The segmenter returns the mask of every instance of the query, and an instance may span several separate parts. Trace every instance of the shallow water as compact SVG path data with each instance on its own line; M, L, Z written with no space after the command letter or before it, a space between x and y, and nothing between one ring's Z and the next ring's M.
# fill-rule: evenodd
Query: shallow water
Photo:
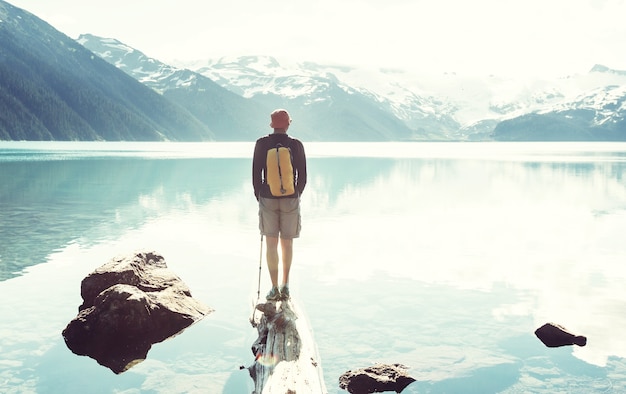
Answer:
M625 268L626 194L626 143L391 143L333 144L306 144L309 161L309 183L302 198L303 236L296 241L291 294L307 315L319 350L328 392L341 393L336 382L343 372L378 362L407 364L417 381L406 392L489 393L620 392L626 389L626 339L621 332L626 320ZM238 366L253 363L250 347L257 334L248 322L257 295L260 237L257 230L257 208L251 188L251 143L157 144L127 143L0 143L0 312L0 391L53 393L90 392L174 392L251 393L253 381ZM146 361L118 376L86 357L75 356L66 348L60 333L80 306L80 279L111 258L140 249L153 249L164 256L170 268L190 286L193 295L217 311L178 336L153 347ZM550 320L588 338L587 347L545 348L532 332ZM263 268L261 296L268 290L269 279Z

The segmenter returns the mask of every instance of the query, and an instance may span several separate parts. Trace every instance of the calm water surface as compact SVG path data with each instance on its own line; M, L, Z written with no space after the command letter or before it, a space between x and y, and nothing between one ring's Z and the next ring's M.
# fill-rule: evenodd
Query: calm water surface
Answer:
M417 381L405 393L618 393L626 391L626 242L626 143L431 143L306 144L309 161L309 183L302 198L303 231L295 246L292 287L293 300L305 311L317 343L329 393L343 393L336 383L342 372L380 362L406 364ZM251 393L253 381L238 366L253 363L250 347L257 334L248 322L257 295L260 237L257 230L257 208L250 183L252 143L158 144L98 143L0 143L0 393ZM65 346L60 332L78 312L81 278L113 257L143 249L156 250L189 286L194 296L217 311L176 337L154 346L146 361L117 376L90 358L74 356ZM534 329L551 320L589 338L587 346L547 349L534 335ZM269 279L263 268L261 295L268 290Z

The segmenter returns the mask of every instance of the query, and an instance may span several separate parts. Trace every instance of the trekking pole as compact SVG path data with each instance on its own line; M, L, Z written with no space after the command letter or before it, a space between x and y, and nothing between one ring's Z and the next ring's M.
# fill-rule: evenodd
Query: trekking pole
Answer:
M259 302L260 298L260 285L261 281L262 263L263 238L263 234L261 234L260 250L259 259L259 272L258 281L257 300L255 306L254 304L253 314L250 320L251 325L256 328L255 320L256 308Z
M259 272L258 281L257 300L257 304L260 298L260 286L261 280L262 264L262 260L263 240L263 234L261 234L260 250L259 259Z

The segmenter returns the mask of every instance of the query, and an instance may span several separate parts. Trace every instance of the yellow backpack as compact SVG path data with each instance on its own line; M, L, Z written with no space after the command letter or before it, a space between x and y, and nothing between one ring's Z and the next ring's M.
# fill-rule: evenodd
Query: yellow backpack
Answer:
M266 181L269 185L271 194L277 197L295 195L295 186L291 150L287 147L278 144L267 151L266 164Z

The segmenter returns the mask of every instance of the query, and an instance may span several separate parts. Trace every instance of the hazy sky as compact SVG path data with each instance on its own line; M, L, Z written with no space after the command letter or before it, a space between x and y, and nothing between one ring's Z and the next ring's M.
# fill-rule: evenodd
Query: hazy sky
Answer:
M317 0L8 0L11 4L26 9L73 38L86 33L117 39L161 61L215 58L227 55L273 55L280 58L325 63L405 68L428 72L454 72L486 75L491 74L547 73L561 75L587 71L596 63L626 71L626 0Z

